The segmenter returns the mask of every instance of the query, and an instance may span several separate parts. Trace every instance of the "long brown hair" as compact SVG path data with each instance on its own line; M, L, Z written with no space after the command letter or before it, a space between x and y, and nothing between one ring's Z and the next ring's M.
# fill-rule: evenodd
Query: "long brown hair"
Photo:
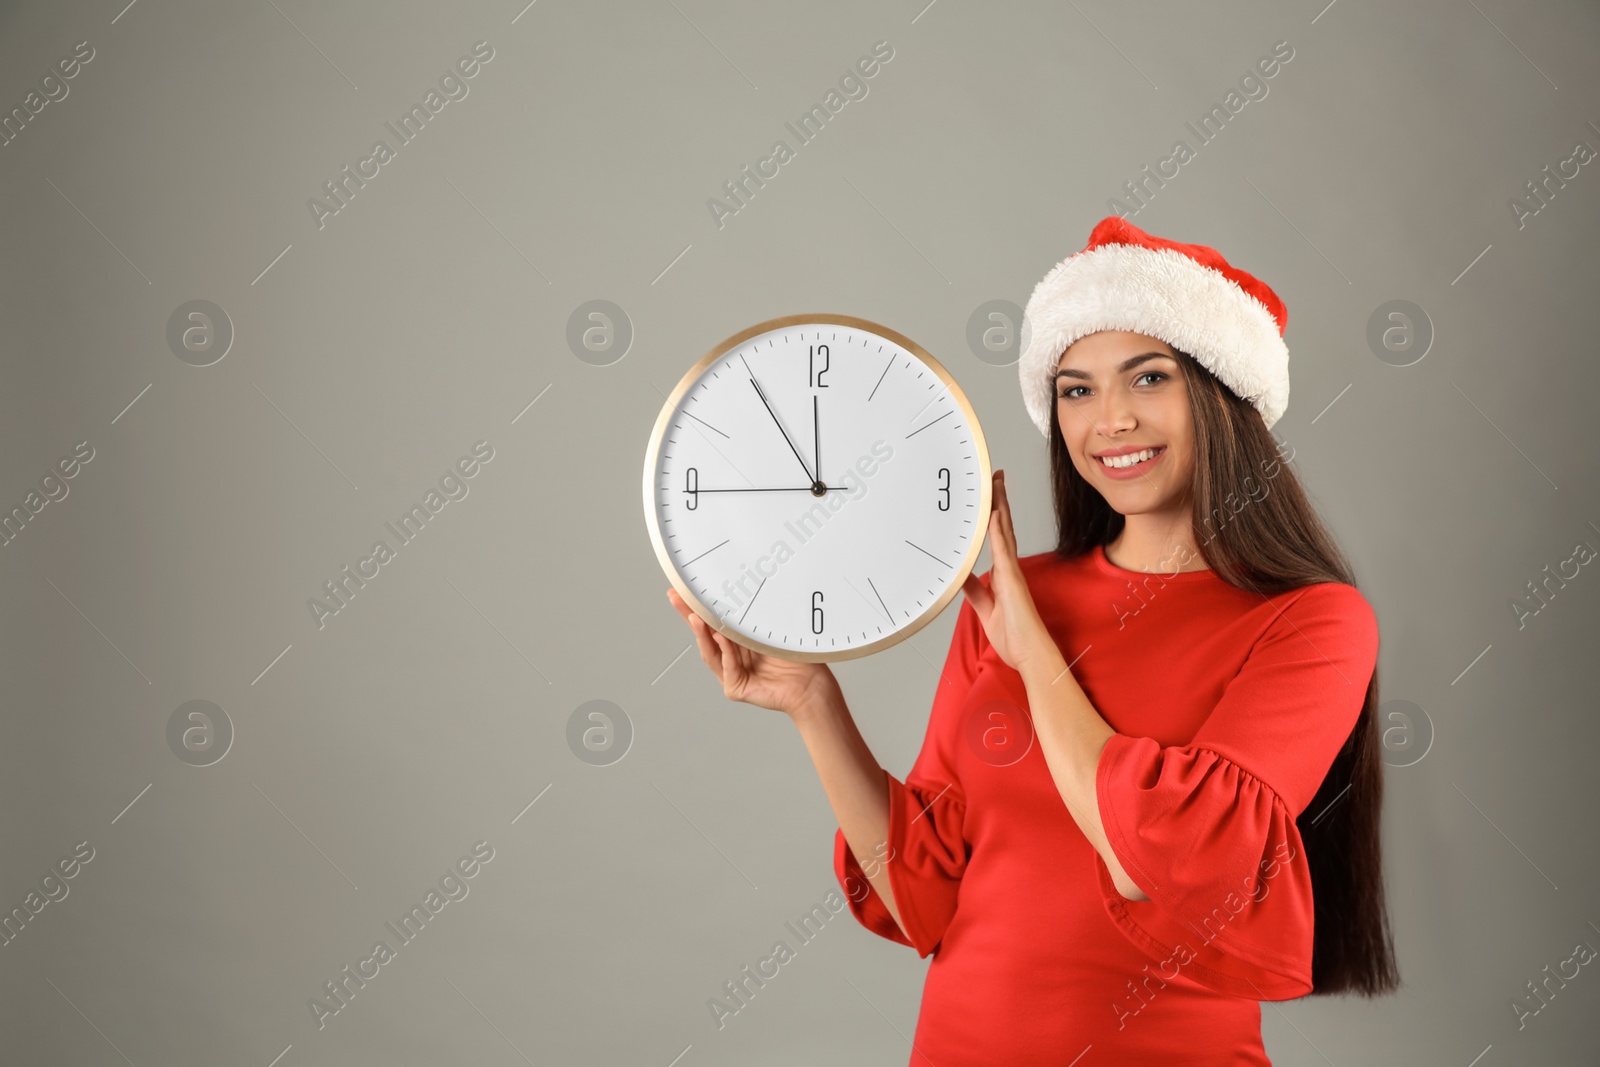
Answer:
M1219 577L1235 587L1270 595L1321 582L1355 584L1351 567L1311 504L1257 410L1230 390L1188 354L1174 349L1187 390L1194 431L1191 534L1202 557ZM1375 669L1359 717L1310 804L1296 820L1311 872L1314 900L1313 995L1354 992L1368 997L1395 991L1400 982L1385 905L1380 838L1383 771L1377 722L1378 680ZM1115 540L1126 521L1076 470L1061 433L1055 402L1051 403L1049 450L1058 535L1056 553L1065 560ZM1274 482L1271 491L1256 497L1264 477Z

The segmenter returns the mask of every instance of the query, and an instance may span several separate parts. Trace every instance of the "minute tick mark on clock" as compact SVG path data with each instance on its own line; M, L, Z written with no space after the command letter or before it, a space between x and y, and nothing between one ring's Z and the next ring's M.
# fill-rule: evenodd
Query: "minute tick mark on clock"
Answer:
M713 440L706 436L703 431L696 429L695 431L707 445L720 457L741 477L749 484L750 479L716 444ZM663 460L672 458L672 450L664 448ZM705 425L719 433L723 431L717 430L696 417L696 421ZM676 438L669 438L669 443L676 444ZM682 425L678 424L676 428L683 429ZM723 433L724 437L732 438L728 435ZM689 414L686 410L682 414Z
M883 610L886 617L892 621L892 615L883 600L875 585L869 576L867 580L875 595L878 599L879 603Z
M681 564L681 568L686 568L691 564L695 562L726 544L732 539L728 537L711 548L691 559Z
M907 539L904 542L920 551L939 562L948 568L952 565L943 560Z
M763 577L762 581L748 603L747 603L736 624L742 624L744 618L768 579L767 577Z
M948 411L908 434L906 436L907 439L954 413L953 411Z
M927 400L921 408L911 416L905 420L908 423L919 417L929 407L947 398L944 394L938 394Z
M875 384L867 400L870 402L877 389L886 375L888 370L893 365L895 356L891 356L890 360L886 364L878 380Z
M716 432L731 440L731 436L701 419L686 410L680 412L687 417L692 418Z

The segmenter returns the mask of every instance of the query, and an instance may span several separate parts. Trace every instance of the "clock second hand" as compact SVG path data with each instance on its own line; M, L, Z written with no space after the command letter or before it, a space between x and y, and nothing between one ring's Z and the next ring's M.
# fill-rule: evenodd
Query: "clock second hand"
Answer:
M809 483L814 485L817 480L806 466L803 459L793 444L778 418L772 409L759 385L751 373L750 378L751 382L762 402L778 427L785 440L800 463Z

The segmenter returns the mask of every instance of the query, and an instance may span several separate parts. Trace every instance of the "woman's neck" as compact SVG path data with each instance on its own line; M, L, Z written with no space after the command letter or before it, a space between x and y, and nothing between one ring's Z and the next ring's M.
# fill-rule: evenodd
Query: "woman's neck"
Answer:
M1127 516L1121 534L1106 546L1106 557L1115 565L1124 569L1149 573L1160 572L1168 573L1209 569L1192 537L1189 512L1185 510L1182 514L1136 514Z

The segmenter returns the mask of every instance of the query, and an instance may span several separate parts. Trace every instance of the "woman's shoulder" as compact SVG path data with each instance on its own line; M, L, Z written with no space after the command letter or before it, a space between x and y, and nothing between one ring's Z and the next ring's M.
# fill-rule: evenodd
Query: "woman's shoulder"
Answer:
M1350 648L1375 652L1380 637L1376 612L1361 591L1353 585L1338 581L1324 581L1300 586L1268 598L1270 612L1262 632L1263 637L1272 634L1285 641L1296 637L1316 643L1320 640L1342 641Z
M1375 620L1375 611L1364 595L1356 586L1341 581L1323 581L1297 587L1279 595L1279 598L1298 605L1300 609L1321 616L1336 616L1352 621L1364 621Z

